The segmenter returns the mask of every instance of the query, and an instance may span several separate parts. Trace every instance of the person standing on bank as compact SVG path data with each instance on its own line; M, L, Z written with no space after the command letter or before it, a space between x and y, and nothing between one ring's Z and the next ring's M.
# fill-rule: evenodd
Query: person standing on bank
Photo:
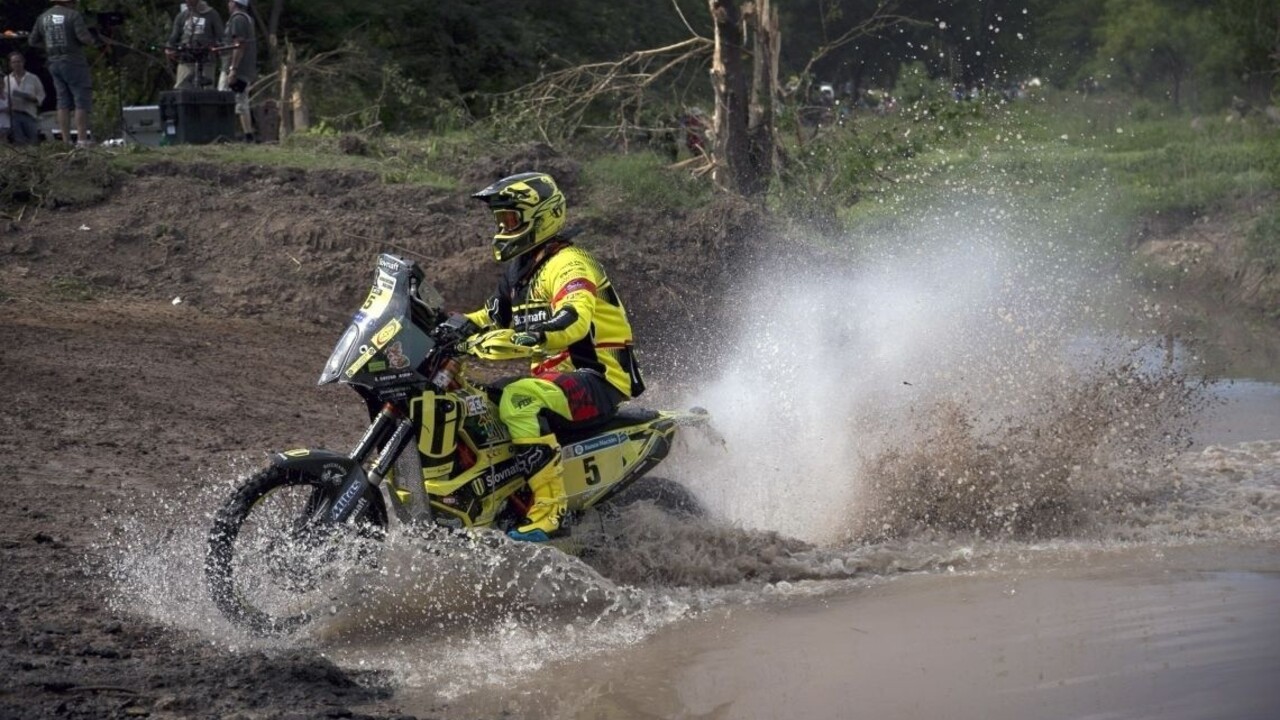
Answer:
M174 21L165 52L167 57L178 62L174 89L212 89L215 85L215 60L210 50L224 36L224 24L219 14L203 0L197 0L190 3L183 3L182 8Z
M0 143L7 144L12 142L11 124L13 113L9 101L7 90L6 86L0 85Z
M72 110L74 114L78 143L88 146L88 119L92 109L92 79L88 62L84 54L84 47L99 45L89 30L83 16L74 8L75 0L51 0L53 6L38 18L29 37L29 44L34 47L44 47L49 61L48 68L54 81L59 128L64 142L71 143L70 126Z
M249 88L257 78L257 48L254 22L248 11L251 0L229 0L228 5L230 15L225 27L223 43L228 49L223 50L224 68L219 85L219 90L230 90L236 94L236 110L246 142L255 142L254 129L249 98Z
M25 57L17 50L8 55L10 72L5 79L5 88L10 104L12 128L12 142L17 145L35 145L38 141L38 124L39 108L46 98L46 92L42 82L35 74L25 72Z

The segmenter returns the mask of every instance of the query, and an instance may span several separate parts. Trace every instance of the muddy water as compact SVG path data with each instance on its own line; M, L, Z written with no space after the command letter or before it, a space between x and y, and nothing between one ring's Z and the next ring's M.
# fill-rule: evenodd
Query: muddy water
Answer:
M1209 409L1202 415L1201 424L1195 435L1197 445L1224 444L1280 438L1280 384L1244 379L1218 382L1213 389L1223 403Z
M454 705L459 715L584 718L1009 718L1054 717L1141 718L1275 718L1280 705L1280 552L1231 546L1035 552L997 571L909 575L823 598L717 611L666 630L636 649L559 665L518 684L473 695ZM406 703L424 699L407 690Z
M313 647L344 668L380 671L397 692L391 703L400 710L429 717L601 718L772 718L776 717L965 718L1081 717L1108 718L1280 718L1280 439L1280 386L1241 380L1213 387L1224 402L1211 406L1189 450L1128 480L1132 487L1085 508L1094 522L1048 540L1005 538L982 540L935 530L877 542L838 540L808 543L727 520L681 522L641 506L604 529L578 528L598 552L582 561L545 549L498 541L445 549L406 534L391 537L375 573L349 577L334 595L333 614L296 638L264 644L230 627L204 599L200 568L205 522L156 533L166 518L138 518L116 569L120 605L235 649ZM214 487L195 503L222 499L227 488Z
M1003 541L948 548L946 539L875 547L791 548L791 557L812 571L765 584L746 582L701 589L651 588L637 590L649 607L548 625L510 624L496 631L446 640L451 650L405 655L397 701L406 711L460 717L566 718L1033 718L1280 718L1280 440L1280 402L1280 386L1251 381L1215 384L1219 398L1193 439L1195 445L1168 469L1185 493L1154 508L1134 509L1082 536L1045 542ZM334 657L363 664L370 656L334 644ZM606 577L621 570L606 563L598 568ZM825 571L835 558L848 573ZM709 550L707 538L693 545Z

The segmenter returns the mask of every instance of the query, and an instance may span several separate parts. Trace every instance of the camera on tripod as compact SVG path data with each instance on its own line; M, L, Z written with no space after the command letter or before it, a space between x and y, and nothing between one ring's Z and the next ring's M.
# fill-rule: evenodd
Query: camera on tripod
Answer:
M217 47L205 44L203 45L181 45L174 47L168 46L164 47L166 55L182 65L193 65L195 71L184 78L187 82L177 89L201 89L212 88L216 84L213 78L213 73L206 73L206 68L215 68Z

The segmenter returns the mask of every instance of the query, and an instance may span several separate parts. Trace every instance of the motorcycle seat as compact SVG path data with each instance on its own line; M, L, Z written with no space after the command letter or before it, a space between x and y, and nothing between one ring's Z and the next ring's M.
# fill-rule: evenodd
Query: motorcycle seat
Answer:
M622 429L651 421L659 417L659 412L645 408L625 405L607 420L583 424L577 424L564 428L557 428L555 432L556 437L562 445L577 443L603 433Z

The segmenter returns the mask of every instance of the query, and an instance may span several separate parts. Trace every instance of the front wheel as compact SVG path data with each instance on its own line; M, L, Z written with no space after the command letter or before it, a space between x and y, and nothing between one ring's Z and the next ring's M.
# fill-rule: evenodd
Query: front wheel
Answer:
M312 619L312 609L328 598L326 593L342 570L367 563L367 540L381 538L387 525L386 508L378 491L368 491L369 506L353 525L334 526L325 517L338 489L310 470L273 465L248 478L219 511L211 528L205 566L206 579L212 599L226 617L257 635L274 636L292 632Z

